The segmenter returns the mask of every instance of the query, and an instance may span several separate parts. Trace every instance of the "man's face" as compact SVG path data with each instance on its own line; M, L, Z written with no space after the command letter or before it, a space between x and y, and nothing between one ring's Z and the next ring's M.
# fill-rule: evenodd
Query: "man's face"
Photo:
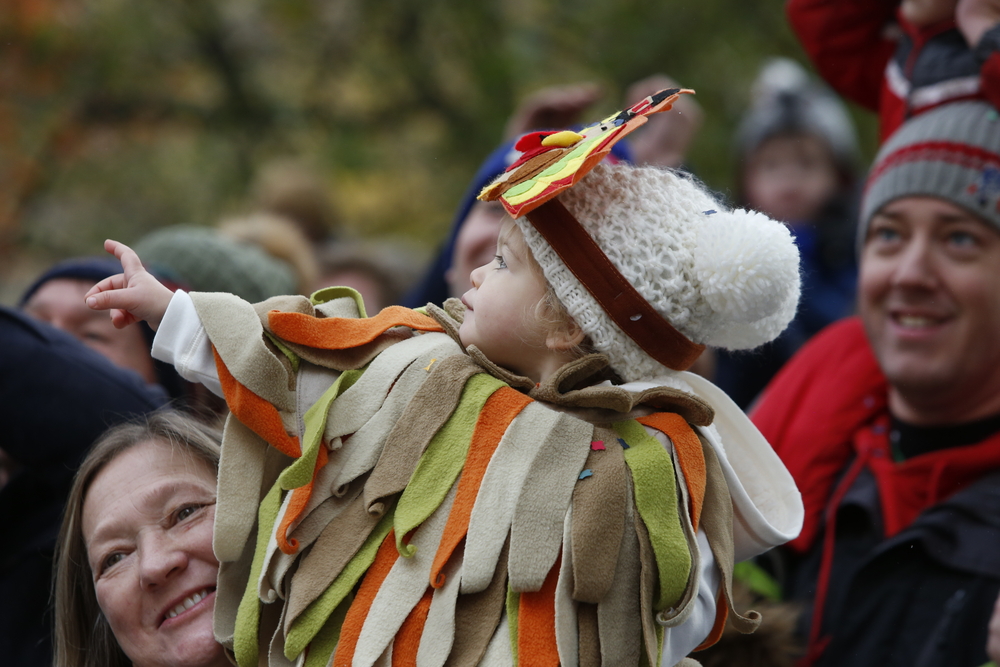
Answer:
M1000 233L985 221L943 200L930 197L908 197L888 203L873 216L862 253L859 289L859 310L874 351L896 397L911 406L924 406L915 414L897 416L922 421L919 413L931 414L947 407L939 416L947 422L950 410L957 421L989 415L976 413L975 406L982 402L995 402L1000 388Z

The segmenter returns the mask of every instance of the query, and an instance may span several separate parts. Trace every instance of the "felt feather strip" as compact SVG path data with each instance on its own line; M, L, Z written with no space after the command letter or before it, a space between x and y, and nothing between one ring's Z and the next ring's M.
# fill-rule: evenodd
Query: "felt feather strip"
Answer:
M688 613L698 587L693 524L703 523L721 570L732 569L732 534L726 535L728 490L716 467L707 467L698 436L680 415L645 411L641 423L611 409L617 420L596 424L574 416L576 400L591 414L602 405L594 392L561 393L557 385L536 388L550 401L569 396L559 411L510 386L505 375L463 353L437 322L418 313L397 311L368 319L341 294L332 305L289 300L287 313L224 302L225 309L242 311L241 322L260 322L252 355L272 355L264 378L245 354L217 353L217 365L233 413L223 446L219 508L231 508L233 499L257 505L253 514L227 509L219 528L242 542L224 545L215 624L239 665L377 665L389 660L424 665L516 664L518 656L553 665L595 660L607 665L639 665L642 653L656 661L664 630L658 612ZM219 306L217 298L197 298L198 309ZM235 334L226 332L224 344L236 350ZM218 312L212 327L223 328Z

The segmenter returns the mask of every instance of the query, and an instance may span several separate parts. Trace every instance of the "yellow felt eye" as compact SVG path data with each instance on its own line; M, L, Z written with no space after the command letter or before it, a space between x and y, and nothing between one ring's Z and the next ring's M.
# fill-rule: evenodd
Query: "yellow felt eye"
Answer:
M547 147L568 147L574 145L584 137L576 132L566 130L558 132L554 134L547 136L541 141L541 145Z

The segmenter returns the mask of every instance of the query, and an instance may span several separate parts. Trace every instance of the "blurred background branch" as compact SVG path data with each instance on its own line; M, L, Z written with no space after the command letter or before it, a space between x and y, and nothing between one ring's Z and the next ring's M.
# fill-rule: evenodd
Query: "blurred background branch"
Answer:
M271 162L293 158L308 166L328 188L342 225L360 235L398 234L432 247L447 228L454 206L480 160L502 139L506 122L518 103L543 86L588 82L597 85L602 96L582 120L589 121L622 105L629 84L659 72L696 91L705 119L686 162L709 185L725 193L732 188L731 141L734 125L747 100L749 84L765 57L784 54L805 61L784 19L782 4L710 0L679 2L556 0L182 0L164 3L121 0L6 0L0 6L0 279L6 284L58 257L99 252L101 240L110 236L129 242L157 228L178 223L210 224L247 206L255 179ZM874 145L873 120L856 113L869 154Z

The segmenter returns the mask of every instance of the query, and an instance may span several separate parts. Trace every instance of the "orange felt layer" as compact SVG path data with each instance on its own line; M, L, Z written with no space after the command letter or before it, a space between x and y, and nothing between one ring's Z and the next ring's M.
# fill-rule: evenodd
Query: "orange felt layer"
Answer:
M517 622L518 626L518 664L524 667L558 667L560 663L556 639L555 618L555 594L561 562L561 554L547 576L541 589L536 592L524 592L520 594Z
M221 385L229 408L240 421L278 450L290 457L297 458L302 454L297 436L292 436L287 433L279 413L271 403L258 396L237 381L228 370L218 353L213 346L213 351Z
M275 311L268 312L268 323L273 334L289 342L319 349L335 350L350 349L370 342L393 327L404 326L421 331L443 332L442 327L430 317L400 306L389 306L372 318L319 318L300 313Z
M430 573L431 586L438 588L444 585L445 579L442 571L455 549L467 533L472 510L487 467L503 435L512 421L533 400L509 387L501 387L487 399L477 421L468 455L459 482L454 503L446 524Z

